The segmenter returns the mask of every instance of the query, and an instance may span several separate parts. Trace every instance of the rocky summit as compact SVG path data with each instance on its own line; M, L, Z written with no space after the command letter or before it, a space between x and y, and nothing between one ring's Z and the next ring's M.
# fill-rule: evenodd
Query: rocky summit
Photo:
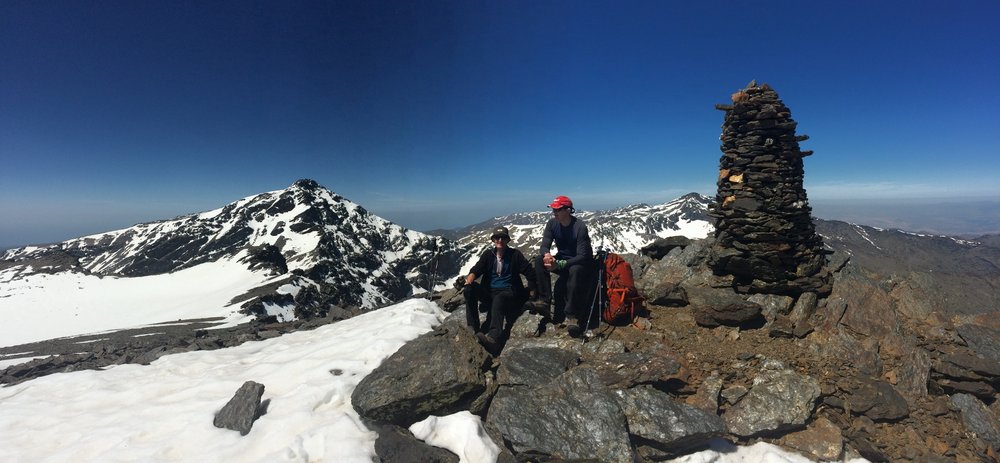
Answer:
M351 400L368 424L396 441L408 425L426 417L468 410L482 417L493 440L504 448L499 461L659 461L695 452L717 437L741 444L766 441L814 460L831 461L860 457L873 461L950 462L996 461L1000 381L996 346L1000 340L995 305L974 310L944 304L928 312L920 295L929 290L939 291L936 301L961 297L962 290L927 286L922 273L926 261L885 263L869 250L860 250L857 261L845 251L831 249L822 269L831 275L829 294L806 292L796 296L737 292L732 275L717 275L710 264L716 241L712 237L675 243L665 254L655 245L647 253L627 255L648 304L640 324L598 327L589 338L570 338L564 325L550 325L538 315L522 313L496 356L483 349L464 325L464 303L456 289L433 295L451 315L440 327L399 350L359 384ZM833 225L820 227L837 248L866 241L874 249L891 249L914 235ZM950 240L949 263L938 268L946 274L982 259L1000 265L1000 247L986 242ZM397 448L382 461L403 461L391 455L427 452L426 445L410 438L405 453ZM995 287L996 270L972 279L969 284ZM978 298L979 304L991 304L992 295ZM439 352L442 361L427 361Z

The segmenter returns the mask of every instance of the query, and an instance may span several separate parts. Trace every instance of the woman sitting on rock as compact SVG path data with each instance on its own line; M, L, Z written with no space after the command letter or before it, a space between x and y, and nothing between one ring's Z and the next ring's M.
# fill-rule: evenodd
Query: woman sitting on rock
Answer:
M504 319L508 320L507 332L520 313L523 305L529 298L534 296L536 287L536 274L531 264L518 249L509 247L510 235L507 227L498 227L492 233L490 239L493 246L484 252L465 279L464 293L466 304L467 324L475 331L480 343L495 355L504 335ZM488 315L484 326L480 326L478 313L480 304ZM526 276L529 289L526 294L520 275ZM480 277L482 281L476 285L475 280Z

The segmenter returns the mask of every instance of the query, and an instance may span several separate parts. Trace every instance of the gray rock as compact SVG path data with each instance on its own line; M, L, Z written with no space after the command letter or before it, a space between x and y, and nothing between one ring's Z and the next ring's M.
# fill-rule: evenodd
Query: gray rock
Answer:
M658 260L663 258L672 250L676 248L683 248L691 244L692 239L682 236L673 236L665 238L659 238L640 249L640 254L648 256L654 260Z
M518 317L511 327L510 338L528 338L533 337L540 333L539 328L544 318L541 315L529 313L526 312ZM464 309L462 315L464 318Z
M747 300L762 306L761 313L769 323L774 320L776 316L788 314L795 300L789 296L769 294L752 294Z
M958 326L956 329L959 335L976 353L985 358L1000 363L1000 331L977 325L968 324Z
M445 449L431 446L416 438L407 430L398 426L389 425L376 427L377 437L374 446L376 455L381 463L405 463L416 462L439 463L457 463L461 460L457 455Z
M594 357L589 360L588 367L592 368L605 386L614 389L626 389L639 384L652 384L666 387L672 381L678 388L688 381L688 373L681 358L664 346L658 349L641 352L628 352L609 354Z
M665 451L677 451L705 444L709 439L723 435L725 431L725 425L718 416L686 404L680 403L667 394L647 386L615 391L628 423L629 433L647 441L651 445Z
M249 433L255 420L262 414L261 399L266 386L252 381L246 381L215 416L213 423L216 427L239 431L243 436Z
M486 419L487 425L498 430L509 447L517 453L540 454L562 459L594 459L604 462L633 463L634 455L629 442L625 417L612 392L604 388L593 371L579 367L565 373L547 385L536 388L501 388L494 399Z
M814 408L815 403L820 394L820 387L815 379L788 369L776 370L767 369L758 374L751 389L743 399L727 411L723 418L730 432L739 436L751 436L767 432L801 428L809 418Z
M1000 450L1000 421L983 403L973 396L966 394L956 394L951 397L951 403L960 411L963 422L967 430L973 433L987 443L992 446L994 450Z
M436 329L405 344L358 384L352 395L352 404L361 417L380 423L388 423L407 426L432 414L442 416L466 409L485 389L484 367L489 357L469 329L456 323L445 323Z
M720 395L726 402L730 404L734 404L738 402L748 393L748 389L740 385L736 385L724 389L720 391Z
M506 386L518 385L531 386L540 386L548 383L578 363L578 357L575 353L556 348L544 347L529 347L527 348L506 349L500 356L500 366L497 372L497 378L499 385Z
M896 421L909 415L909 409L906 401L889 383L882 381L870 381L851 393L848 399L847 404L851 411L858 414L863 414L875 421Z
M709 327L713 327L722 325L735 326L761 319L761 306L751 302L745 301L723 305L709 305L698 307L695 312L695 320L698 325Z
M790 314L790 318L793 323L797 325L808 320L810 316L814 313L817 308L818 298L815 292L807 292L800 295L796 301Z

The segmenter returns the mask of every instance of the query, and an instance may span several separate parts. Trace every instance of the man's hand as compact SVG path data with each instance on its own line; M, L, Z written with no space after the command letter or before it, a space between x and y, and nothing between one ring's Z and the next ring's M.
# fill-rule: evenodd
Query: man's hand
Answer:
M546 270L551 271L555 270L556 261L554 257L550 253L546 253L543 257L543 265Z

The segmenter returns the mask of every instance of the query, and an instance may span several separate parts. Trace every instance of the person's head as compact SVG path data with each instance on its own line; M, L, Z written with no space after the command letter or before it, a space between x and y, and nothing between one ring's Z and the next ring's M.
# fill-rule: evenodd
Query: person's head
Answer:
M552 210L555 218L561 223L566 223L571 219L571 214L575 212L572 200L566 196L557 196L550 204L548 207Z
M495 248L505 248L510 241L510 237L509 230L505 227L501 226L494 229L491 235L490 239L493 244Z

